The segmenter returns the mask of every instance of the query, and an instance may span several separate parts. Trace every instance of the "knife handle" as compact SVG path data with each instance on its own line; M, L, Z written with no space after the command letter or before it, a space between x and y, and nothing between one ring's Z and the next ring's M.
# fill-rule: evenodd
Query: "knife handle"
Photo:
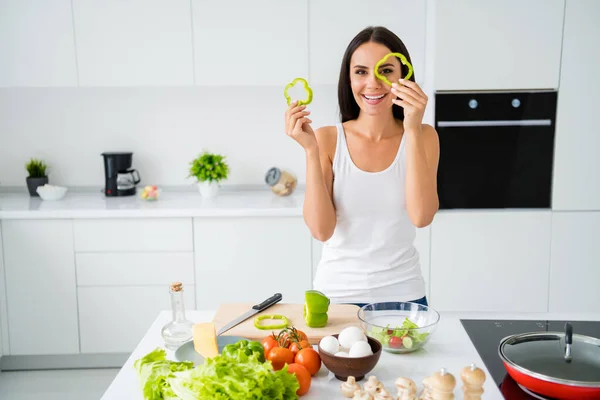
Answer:
M281 293L277 293L272 296L261 303L253 306L252 308L259 311L262 311L267 308L273 305L282 300L282 295Z

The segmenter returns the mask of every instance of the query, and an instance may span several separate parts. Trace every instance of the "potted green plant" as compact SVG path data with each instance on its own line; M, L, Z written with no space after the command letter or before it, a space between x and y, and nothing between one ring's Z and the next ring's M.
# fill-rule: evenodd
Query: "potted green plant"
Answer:
M228 178L229 171L229 167L225 160L224 156L205 151L196 158L190 162L189 177L193 177L196 178L199 190L202 196L206 198L210 198L215 197L218 193L220 188L219 183Z
M37 187L42 186L48 183L48 179L47 172L48 166L44 161L32 158L24 165L28 173L26 180L27 185L30 196L40 196L37 192Z

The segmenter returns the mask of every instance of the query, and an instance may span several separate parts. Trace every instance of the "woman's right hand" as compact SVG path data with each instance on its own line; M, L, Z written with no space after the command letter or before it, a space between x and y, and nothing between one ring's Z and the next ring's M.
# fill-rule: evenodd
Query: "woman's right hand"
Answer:
M305 111L307 105L297 106L297 101L293 101L285 112L285 130L287 135L291 137L301 145L306 150L317 148L317 140L310 124L313 121L306 117L310 114L310 111Z

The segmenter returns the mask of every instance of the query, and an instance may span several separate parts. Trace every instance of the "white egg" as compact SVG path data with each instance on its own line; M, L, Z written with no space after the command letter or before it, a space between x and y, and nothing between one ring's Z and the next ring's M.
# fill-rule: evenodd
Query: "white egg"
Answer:
M346 349L350 349L357 342L362 341L367 342L367 338L363 331L359 328L354 326L349 327L345 328L339 333L338 339L340 346Z
M328 353L332 354L336 354L339 350L339 343L337 339L333 336L327 336L322 338L319 344L322 350Z
M351 348L349 352L349 356L352 357L363 357L368 356L373 354L371 347L368 342L361 341L357 341Z
M349 354L347 352L341 351L342 352L338 352L334 354L335 356L340 357L349 357Z

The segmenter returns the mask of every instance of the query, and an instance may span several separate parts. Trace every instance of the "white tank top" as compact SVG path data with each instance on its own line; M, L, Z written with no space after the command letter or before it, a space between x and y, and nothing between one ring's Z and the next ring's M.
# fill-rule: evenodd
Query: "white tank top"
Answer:
M315 289L330 297L332 303L365 303L391 301L409 301L425 297L425 285L420 266L418 253L414 245L416 229L407 215L405 192L406 173L405 138L403 137L395 158L389 167L379 172L367 172L358 168L351 159L342 124L337 123L337 142L333 163L333 198L336 209L337 223L332 237L324 243L322 255L313 284Z

